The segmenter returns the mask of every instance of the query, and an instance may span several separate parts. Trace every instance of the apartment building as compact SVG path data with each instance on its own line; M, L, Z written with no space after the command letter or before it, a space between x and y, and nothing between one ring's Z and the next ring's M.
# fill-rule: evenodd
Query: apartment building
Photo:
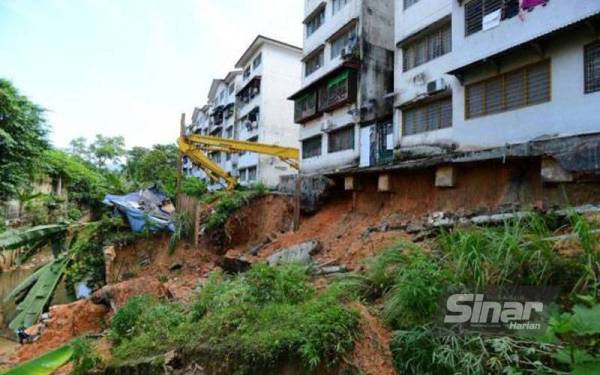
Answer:
M530 0L395 0L394 146L393 162L387 165L344 170L330 175L345 189L354 191L356 205L365 200L395 210L422 214L443 211L473 211L507 209L524 206L537 208L585 204L600 193L600 119L596 107L600 102L600 1ZM377 198L368 192L384 192Z
M403 148L419 145L446 145L460 151L479 150L526 142L542 138L553 138L600 132L600 119L593 105L600 102L600 80L599 1L520 0L396 0L396 35L397 57L395 82L397 95L396 99L395 128L400 135L399 146Z
M195 110L192 119L192 131L200 134L239 140L293 147L299 147L298 138L298 130L293 121L293 104L286 99L289 92L300 87L301 49L286 43L263 36L258 36L235 64L236 70L231 71L225 78L213 80L206 105ZM237 177L241 185L260 182L269 187L278 186L281 175L290 175L297 172L277 158L251 153L231 154L220 152L212 152L208 156L230 174ZM206 176L199 168L193 167L193 174L206 180ZM215 189L220 186L214 183L211 188Z
M305 0L304 45L302 60L302 87L289 98L294 101L294 119L300 126L300 137L302 152L301 171L305 174L319 173L323 174L342 169L376 164L391 158L393 145L392 135L394 48L393 32L394 18L394 2L390 0Z

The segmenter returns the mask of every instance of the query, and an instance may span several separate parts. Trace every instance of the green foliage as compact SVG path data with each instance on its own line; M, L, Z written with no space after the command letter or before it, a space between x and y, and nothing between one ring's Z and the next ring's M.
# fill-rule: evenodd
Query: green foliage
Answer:
M205 197L205 202L213 199L217 200L212 213L206 223L206 228L210 230L214 230L224 225L232 214L234 213L254 199L263 195L266 193L266 189L263 185L257 184L246 189L236 190L232 192L221 192L216 195Z
M106 167L107 162L113 163L118 162L118 159L126 154L125 145L125 139L121 136L113 137L109 137L98 134L95 139L94 142L89 145L89 153L92 157L98 167L102 168Z
M39 247L53 240L58 236L63 236L69 226L62 224L54 224L52 225L46 225L23 229L16 231L8 231L0 234L0 249L5 250L13 250L32 245Z
M141 358L160 354L172 349L190 339L190 328L186 314L182 306L174 303L162 303L152 296L135 296L113 317L109 337L116 346L112 352L118 360L126 360L134 358Z
M38 321L39 317L50 300L57 285L64 273L65 267L67 263L66 259L63 258L55 260L49 267L44 267L42 272L37 274L37 278L25 297L17 306L17 315L9 324L10 329L14 331L21 327L30 327Z
M49 146L47 140L47 128L43 116L44 110L24 96L7 80L0 79L0 199L4 201L14 196L20 188L28 185L36 173L38 165L44 152Z
M175 196L177 173L177 162L179 155L179 150L175 144L167 145L156 145L149 149L139 147L135 147L128 152L125 173L128 179L132 181L135 188L147 187L149 185L156 183L172 198Z
M231 362L240 372L250 372L276 365L286 356L295 357L311 370L324 363L332 365L339 361L341 355L352 349L358 320L357 314L343 306L333 289L317 296L308 281L305 267L296 265L273 268L258 264L245 274L230 278L214 275L210 278L193 309L193 319L198 322L199 336L209 342L213 355L223 358L235 359Z
M582 215L574 212L570 214L571 225L577 235L583 251L584 262L582 263L582 267L583 274L574 288L576 290L582 290L591 285L595 294L597 294L600 281L600 253L598 245L597 233L594 232L595 229L591 222Z
M479 227L458 228L442 234L438 242L444 254L447 258L447 266L455 274L462 283L480 290L486 286L501 285L543 285L561 273L562 261L552 249L552 244L546 240L552 233L542 218L533 214L526 217L505 222L503 226L497 228Z
M90 371L102 364L102 360L96 351L95 344L91 339L84 337L73 340L70 344L73 350L72 358L73 366L73 370L72 374L77 375L82 375L90 373Z
M80 205L95 208L99 206L106 193L118 193L118 191L114 191L113 186L108 180L106 176L110 172L103 172L96 169L96 167L80 158L58 150L50 150L44 153L45 167L45 172L52 176L59 176L63 178L65 186L68 190L70 199L76 202Z
M4 375L49 375L54 373L58 369L70 361L73 354L73 349L69 344L62 347L37 358L17 366L4 373Z
M192 239L194 232L194 225L190 217L186 213L178 212L173 216L172 220L175 226L175 231L171 236L169 242L169 248L168 246L169 253L173 253L177 245L181 240L186 239Z
M553 373L561 373L563 369L560 364L556 365L552 359L552 353L557 350L557 346L517 338L507 337L457 336L441 331L430 325L425 325L395 332L391 345L394 358L394 364L400 373L423 374L488 374Z
M233 373L258 373L263 369L271 368L291 359L299 361L311 370L323 364L335 365L343 355L353 348L358 322L358 314L346 308L333 289L317 295L308 278L306 266L292 265L274 268L262 264L254 267L245 274L230 276L214 273L204 286L190 313L177 304L162 303L150 297L135 297L113 317L110 339L115 343L113 351L118 359L135 359L159 354L175 348L193 351L198 350L219 365L226 364Z
M200 199L207 193L207 187L205 183L196 177L186 176L182 183L182 192L190 196L195 198Z

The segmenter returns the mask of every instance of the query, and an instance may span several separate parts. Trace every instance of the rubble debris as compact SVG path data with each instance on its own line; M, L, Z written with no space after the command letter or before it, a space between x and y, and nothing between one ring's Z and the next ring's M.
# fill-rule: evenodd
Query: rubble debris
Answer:
M252 264L244 256L239 257L231 254L226 254L223 259L221 263L222 263L222 267L226 272L233 273L242 273L247 271L251 268Z
M170 273L171 272L175 272L179 271L183 268L183 264L182 264L178 262L173 262L169 268Z
M336 274L349 272L348 268L344 266L327 266L323 267L318 267L313 270L312 273L314 275L320 276Z
M281 250L272 255L267 258L267 263L272 266L297 262L305 264L310 264L312 261L312 255L318 252L323 248L320 242L316 240L310 240Z
M138 233L148 230L155 232L166 230L174 232L175 228L174 224L171 219L174 212L173 205L166 195L155 186L149 188L122 196L112 195L108 195L104 198L103 203L114 208L115 214L119 214L126 218L132 230Z
M145 294L154 296L159 298L168 297L169 293L168 289L154 277L147 276L144 277L133 279L116 284L106 286L92 294L91 299L94 303L104 305L109 307L114 311L120 309L131 297Z

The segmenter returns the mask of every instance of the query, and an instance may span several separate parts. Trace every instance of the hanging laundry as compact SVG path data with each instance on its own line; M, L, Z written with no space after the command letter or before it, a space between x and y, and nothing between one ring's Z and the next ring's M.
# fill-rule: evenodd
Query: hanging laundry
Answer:
M522 0L522 2L521 6L523 10L528 11L532 10L535 7L541 5L545 6L548 2L550 0Z

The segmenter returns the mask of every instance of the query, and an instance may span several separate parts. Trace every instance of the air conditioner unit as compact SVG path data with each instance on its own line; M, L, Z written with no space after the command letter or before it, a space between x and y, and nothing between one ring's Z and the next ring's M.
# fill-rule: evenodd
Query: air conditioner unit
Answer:
M428 82L427 87L427 94L431 95L441 91L443 91L447 89L447 85L443 78L441 78L436 80Z

